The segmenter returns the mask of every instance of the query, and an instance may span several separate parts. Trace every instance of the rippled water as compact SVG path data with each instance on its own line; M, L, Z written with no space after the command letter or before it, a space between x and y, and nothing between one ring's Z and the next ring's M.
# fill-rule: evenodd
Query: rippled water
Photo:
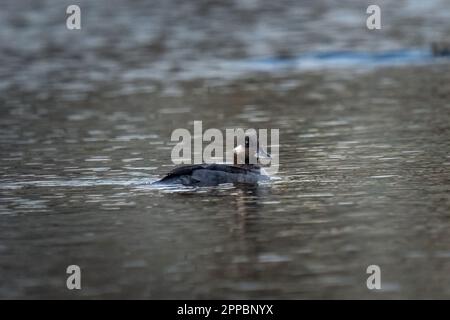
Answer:
M17 31L16 46L2 42L2 56L9 50L17 50L1 66L2 79L0 105L0 297L5 298L440 298L449 298L450 264L450 64L445 60L419 65L380 67L369 70L351 67L303 72L293 70L244 74L224 82L219 73L211 79L204 75L177 82L175 78L187 78L180 69L176 77L148 83L151 76L125 78L135 56L138 71L148 52L137 44L142 24L129 22L134 15L145 20L144 1L122 6L121 14L107 16L133 35L119 43L120 33L98 30L99 43L92 40L92 34L68 45L86 49L72 79L66 73L77 60L72 49L54 47L66 31L54 28L58 7L49 6L49 1L36 1L37 8L46 14L33 15L28 1L8 4L14 10L24 5L1 28L3 37L12 37L11 30ZM203 120L203 128L280 128L280 172L271 184L245 188L229 186L197 189L156 189L147 184L172 169L170 133L177 128L192 129L193 120ZM189 39L176 24L169 29L169 49L156 62L183 62L191 54L228 61L231 48L238 58L257 58L252 50L266 54L261 45L270 43L269 34L283 42L270 45L270 49L287 47L299 55L304 47L324 44L316 36L330 37L329 48L344 49L365 33L331 31L331 35L314 27L300 32L292 25L276 33L290 6L264 4L253 8L250 0L243 9L235 6L230 12L222 6L181 5L172 15L195 11L181 26L198 26L198 38L216 49L202 51L188 45L186 51L179 50ZM424 26L411 35L406 25L397 32L380 35L381 47L423 47L434 35L449 29L449 23L434 25L447 13L440 11L433 21L427 18L439 8L448 8L445 2L433 1L427 6L388 13L395 23L419 19ZM260 40L250 41L248 29L234 35L221 50L213 46L207 31L220 30L235 13L244 11L255 19L247 22L255 28L262 28ZM337 9L325 0L308 7L296 6L294 12L318 21L316 26L327 26ZM77 263L82 268L82 291L66 290L66 266ZM366 267L374 263L382 267L382 291L371 291L366 288ZM52 32L46 41L28 42L29 37L44 37L25 22L34 19ZM94 21L94 13L110 12L102 1L97 1L85 22ZM348 3L341 6L339 18L358 11ZM298 42L287 40L296 29ZM116 64L110 69L100 67L110 61ZM107 22L105 17L94 25L98 28ZM338 22L343 29L352 19ZM98 78L93 84L91 76L98 71ZM370 41L360 45L370 51ZM267 18L267 25L257 23Z

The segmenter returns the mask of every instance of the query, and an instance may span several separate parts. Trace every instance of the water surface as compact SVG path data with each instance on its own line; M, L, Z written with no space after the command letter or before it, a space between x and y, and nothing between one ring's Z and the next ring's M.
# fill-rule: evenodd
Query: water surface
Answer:
M346 0L339 9L327 1L316 1L310 6L247 1L241 6L210 5L149 6L144 2L116 2L123 9L115 13L103 1L81 2L90 8L82 34L69 34L58 26L59 7L48 1L36 1L34 10L28 1L8 2L11 17L1 20L1 35L12 41L2 41L0 123L0 298L383 298L450 298L450 265L450 65L446 59L422 64L382 65L368 70L354 64L341 68L250 70L237 76L214 69L214 62L256 61L268 57L293 57L317 50L363 52L390 50L427 50L430 41L449 30L447 2L411 2L386 14L397 28L389 25L385 33L374 36L359 28L359 9ZM177 128L193 129L193 120L203 120L203 128L280 128L280 170L274 182L256 187L226 186L196 189L154 189L147 184L172 169L170 133ZM382 291L369 291L366 286L366 267L374 263L382 267ZM67 291L65 268L74 263L82 269L82 291ZM165 49L157 56L158 43L149 41L160 29ZM411 32L411 22L420 21L418 30ZM243 26L238 33L226 32L234 26ZM328 28L333 21L341 28ZM108 21L122 32L107 26ZM34 22L44 29L30 27ZM169 26L156 19L172 22Z

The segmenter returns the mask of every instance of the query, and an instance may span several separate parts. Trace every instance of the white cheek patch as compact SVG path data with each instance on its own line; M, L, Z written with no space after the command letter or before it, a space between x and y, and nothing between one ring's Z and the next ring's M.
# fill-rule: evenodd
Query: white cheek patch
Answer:
M244 164L245 162L245 148L240 145L232 150L234 151L234 152L237 157L236 163L234 164Z
M233 149L233 151L237 154L243 154L241 153L245 152L244 146L243 148L242 145L240 145Z

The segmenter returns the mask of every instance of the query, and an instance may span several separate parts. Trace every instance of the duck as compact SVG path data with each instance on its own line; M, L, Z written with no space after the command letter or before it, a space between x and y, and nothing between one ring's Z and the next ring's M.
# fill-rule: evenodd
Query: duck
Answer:
M236 184L255 185L262 181L267 181L271 179L260 165L260 159L271 159L270 154L266 152L262 146L259 146L257 135L254 133L245 134L244 141L244 145L238 145L233 150L233 164L223 164L219 163L186 165L181 166L174 169L161 179L153 183L153 185L177 185L201 187L216 186L229 183ZM251 152L251 146L256 146L256 152Z

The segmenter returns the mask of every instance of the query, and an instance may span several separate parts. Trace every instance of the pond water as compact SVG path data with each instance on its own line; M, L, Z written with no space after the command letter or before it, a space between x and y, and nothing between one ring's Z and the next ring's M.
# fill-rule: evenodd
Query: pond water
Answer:
M396 26L368 41L368 32L357 25L365 19L365 11L345 0L338 9L329 0L302 7L303 2L244 1L232 6L171 3L165 6L143 2L114 1L121 10L117 13L104 1L80 2L90 8L81 33L75 35L58 26L57 17L64 5L49 1L7 1L8 19L0 19L1 40L0 153L0 298L290 298L450 298L450 64L447 59L397 66L321 68L305 70L284 69L241 72L219 72L210 65L271 56L278 58L277 48L295 55L320 50L427 49L430 41L450 30L447 1L413 2L401 9L393 1L387 2L393 9L386 14ZM203 120L203 128L280 128L280 170L273 182L255 187L220 186L216 188L168 189L152 187L148 185L172 169L170 135L175 128L193 129L193 120ZM78 264L82 271L82 290L69 291L66 287L66 266ZM368 265L379 265L382 273L382 290L367 290ZM227 30L238 17L251 17L234 27L248 25L227 38ZM407 26L412 21L422 21L414 34ZM335 23L345 32L327 28ZM188 37L185 30L197 30ZM161 30L160 37L149 31ZM222 36L224 45L216 46Z

